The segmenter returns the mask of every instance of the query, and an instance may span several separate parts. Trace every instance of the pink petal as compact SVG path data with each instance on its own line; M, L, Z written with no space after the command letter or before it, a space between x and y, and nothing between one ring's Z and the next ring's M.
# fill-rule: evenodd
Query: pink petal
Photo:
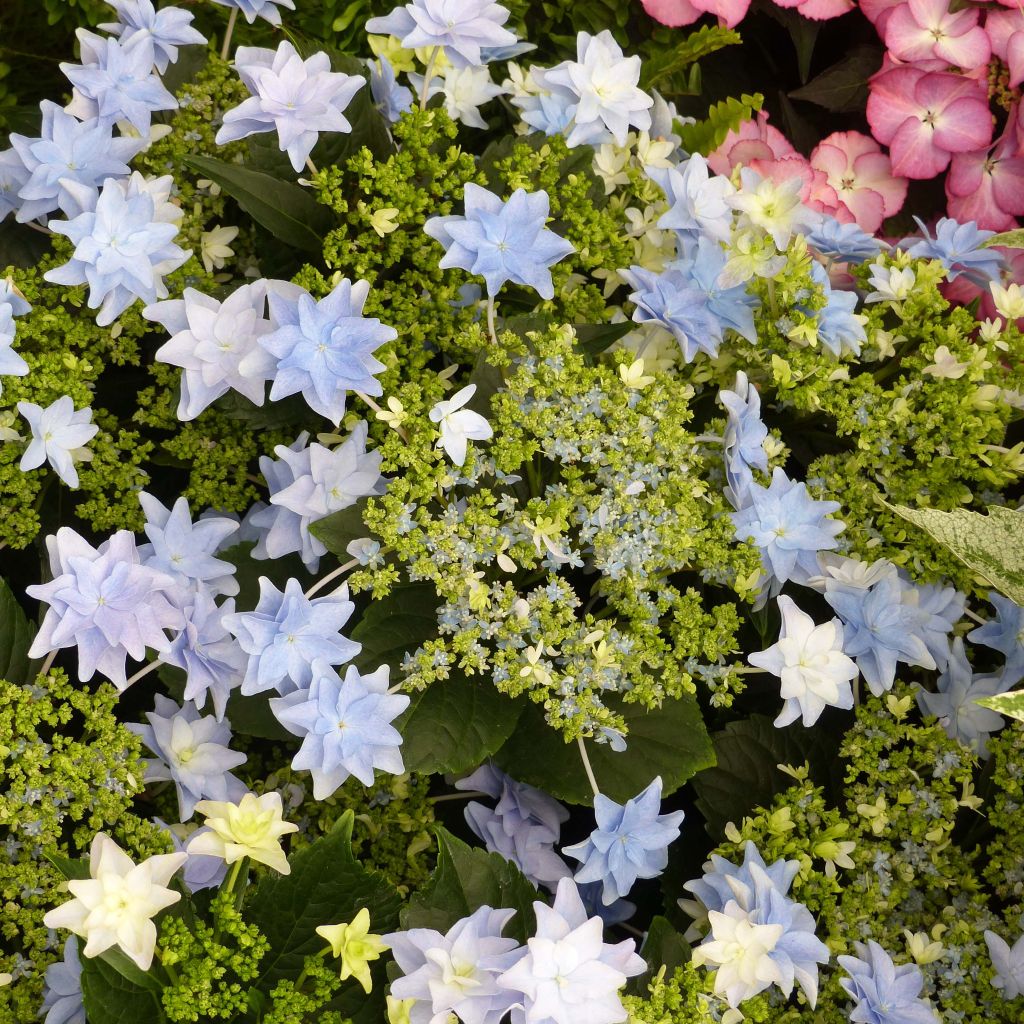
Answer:
M988 149L982 149L977 151L957 154L953 157L946 180L947 199L969 197L982 187L986 160L988 156Z
M810 158L810 163L812 167L825 173L830 183L835 184L850 170L850 160L844 147L831 141L836 139L841 133L834 133L820 143L812 152Z
M1002 159L996 161L991 175L995 200L1001 209L1016 216L1024 216L1024 157Z
M934 140L935 131L917 117L908 117L893 136L890 146L890 154L894 172L908 178L917 179L925 179L934 177L943 171L950 161L950 153L937 147Z
M980 228L996 231L1009 230L1017 226L1015 218L1002 210L996 202L990 189L982 189L966 197L948 196L947 213L959 222L975 221Z
M901 6L892 12L886 23L884 41L892 54L902 60L911 61L928 59L934 56L935 39L930 30L916 19L910 6Z
M861 187L856 189L848 190L840 190L838 194L842 202L850 211L854 220L867 233L874 234L881 226L886 215L884 197L875 190Z
M960 97L948 105L935 118L934 144L952 153L973 151L987 145L991 142L993 130L993 120L987 104L976 98L970 97Z
M915 97L915 88L926 73L912 66L899 66L877 74L870 80L870 90L866 110L867 119L876 139L885 144L890 144L897 131L908 118L918 119L923 107Z
M725 23L727 27L734 28L746 15L750 5L750 0L693 0L695 6L707 13L713 14Z
M1024 10L989 12L985 22L985 30L990 40L993 53L1005 61L1007 60L1007 48L1011 37L1016 33L1024 31Z
M907 179L893 176L890 156L879 151L874 153L864 153L856 158L853 163L855 178L858 187L867 188L879 194L883 201L884 217L892 216L901 208L905 200L908 186Z
M794 154L778 160L755 160L748 165L764 178L769 179L777 184L783 184L796 178L802 180L801 195L801 200L805 201L810 192L814 173L806 159L798 154Z
M971 69L986 65L991 55L991 48L989 38L984 29L976 26L958 36L952 35L936 42L934 49L936 55L961 68ZM962 14L976 13L965 11Z
M857 5L851 0L804 0L798 6L799 13L805 17L814 20L830 20L841 16L853 9Z
M641 0L644 11L657 21L670 27L682 27L693 23L701 17L703 12L686 0Z

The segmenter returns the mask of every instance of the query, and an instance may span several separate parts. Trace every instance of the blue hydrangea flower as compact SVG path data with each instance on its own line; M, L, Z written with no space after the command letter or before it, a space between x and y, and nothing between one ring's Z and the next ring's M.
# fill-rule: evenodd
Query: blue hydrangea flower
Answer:
M195 589L190 603L182 609L185 621L184 627L173 640L168 651L160 656L162 661L186 672L184 698L202 709L209 694L217 721L223 720L231 690L240 687L250 660L224 624L224 617L235 615L234 599L228 599L219 607L210 592L201 585Z
M145 533L151 543L140 546L139 553L143 563L171 576L186 595L190 595L198 583L214 594L236 595L240 589L235 578L236 566L214 556L226 539L238 530L238 522L224 517L205 517L193 523L186 498L180 497L169 510L156 498L143 491L139 493L139 499L146 516Z
M670 269L678 269L688 280L690 284L705 294L709 311L716 318L721 329L730 328L752 343L757 341L752 312L760 305L757 297L749 293L743 284L723 288L718 281L728 259L727 253L718 243L705 238L701 238L689 246L688 254L683 258L668 265Z
M446 252L440 263L442 269L458 268L485 278L489 297L495 296L506 281L532 288L544 299L553 299L554 289L549 268L575 251L570 243L545 227L549 213L549 198L546 192L527 193L523 188L515 190L506 203L483 187L468 182L464 189L465 215L429 218L423 230L442 244Z
M604 887L600 881L586 884L578 884L578 892L589 916L596 916L601 918L606 928L628 921L636 914L637 905L626 899L619 899L606 906L603 900Z
M127 177L130 173L129 161L141 150L144 140L136 138L113 138L111 123L95 120L82 122L54 103L44 99L40 105L42 120L39 138L11 133L10 142L28 172L28 178L18 191L22 204L16 218L20 222L33 221L59 209L70 219L85 212L80 202L81 188L97 190L107 178Z
M226 112L215 139L219 146L257 134L276 130L281 150L286 152L295 171L302 170L321 132L351 133L352 126L343 113L355 95L367 83L363 76L332 72L329 55L319 52L304 60L286 39L274 50L252 47L239 47L235 57L235 66L239 76L252 95L238 106Z
M493 810L474 800L465 808L465 818L471 829L491 852L496 852L515 865L536 884L553 888L559 879L570 876L572 871L555 850L562 823L568 819L569 813L558 801L532 786L514 780L489 763L455 784L458 790L484 792L497 802Z
M829 215L822 215L818 225L813 228L806 237L807 243L826 259L858 265L876 258L885 247L884 243L866 233L855 223L842 223Z
M768 471L768 457L763 445L769 433L761 418L761 406L759 394L743 371L738 371L733 390L720 389L719 399L727 411L727 420L723 440L727 480L727 497L736 509L749 505L748 490L754 479L752 470Z
M988 756L987 740L990 735L1004 726L1005 720L1000 713L976 704L978 699L1003 693L1010 689L1002 675L989 675L975 676L966 656L962 639L958 637L953 642L951 654L946 669L937 679L937 692L933 693L920 689L916 694L923 713L936 717L948 735L973 750L983 759Z
M89 681L97 670L122 690L126 684L126 656L142 661L149 647L162 654L171 646L164 631L181 629L183 616L168 598L175 590L174 579L142 564L132 533L119 530L96 549L69 527L63 527L46 539L52 577L49 583L27 587L26 594L50 605L28 654L35 659L52 651L74 646L78 648L80 681Z
M280 461L261 456L260 467L270 489L270 505L256 511L249 518L249 526L259 532L259 540L252 553L256 559L275 558L297 551L307 567L314 573L327 547L309 532L309 525L334 512L350 506L362 497L384 493L385 483L380 474L381 455L379 451L366 452L368 425L360 420L344 443L332 450L316 443L306 447L308 435L303 433L291 447L278 446L274 449Z
M147 760L145 781L174 781L179 804L179 813L182 823L192 817L197 803L205 799L236 802L247 792L247 786L229 770L245 763L247 755L228 749L231 738L230 724L227 720L219 721L212 716L203 717L191 703L181 706L169 698L157 695L153 712L146 713L147 724L128 723L127 728L139 736L156 758Z
M292 762L293 769L310 771L313 779L315 800L324 800L332 794L352 775L368 786L373 785L375 768L398 775L405 771L400 748L403 738L391 723L408 708L411 699L406 695L388 693L389 669L386 664L367 676L359 673L353 665L349 667L343 680L323 661L314 665L310 687L270 701L271 708L278 721L292 733L304 739Z
M355 657L361 649L361 645L342 636L340 631L355 609L345 587L335 594L310 600L304 596L301 585L294 579L289 579L282 593L267 577L260 577L260 598L255 611L225 615L223 621L249 657L241 692L245 696L273 689L283 695L309 688L314 676L314 661L329 666L341 665Z
M927 612L906 600L907 585L895 576L887 575L867 588L851 586L836 580L827 580L825 586L825 598L844 623L843 652L855 660L872 693L878 696L892 688L898 662L935 670L937 665L922 636L929 617Z
M730 241L733 216L733 210L724 199L736 190L728 177L710 174L706 160L699 154L695 154L677 167L660 168L648 167L645 172L665 193L669 208L656 223L659 228L673 230L696 241L702 238L724 242Z
M19 194L21 189L29 177L29 173L18 153L12 148L0 151L0 221L2 221L12 212L16 213L20 208L23 202Z
M1011 600L994 591L988 593L988 600L996 608L996 617L967 634L967 641L994 649L1006 658L1001 675L1009 688L1024 678L1024 609Z
M29 424L31 439L18 466L23 472L38 468L45 462L51 466L62 481L72 488L78 488L79 479L74 460L85 455L81 450L98 433L99 427L92 423L92 408L76 410L72 399L65 394L45 409L33 403L21 401L17 403L18 412Z
M160 74L164 73L169 65L178 60L178 46L203 45L208 41L199 31L192 27L193 15L177 7L169 6L156 10L152 0L106 0L109 6L114 7L118 22L101 24L99 28L120 39L123 44L142 39L151 46L153 55L152 60Z
M391 984L391 995L398 1000L417 999L409 1021L455 1018L475 1024L497 1024L505 1018L515 1001L513 994L496 986L496 977L513 965L524 951L514 939L502 938L501 931L516 911L508 909L497 910L485 905L455 923L445 934L426 928L416 928L384 935L402 975Z
M211 0L216 4L237 10L242 13L248 23L253 24L258 17L275 26L281 25L281 15L278 8L283 7L289 10L295 10L294 0Z
M904 586L903 602L918 608L922 614L921 638L939 669L945 670L950 656L950 634L963 616L966 604L966 596L955 589L938 584L915 585L904 572L900 571L899 576Z
M14 350L12 346L16 336L15 311L11 303L0 298L0 377L5 376L23 377L29 373L29 366L18 352ZM0 394L2 394L2 381L0 381Z
M63 949L63 959L51 964L46 968L42 1003L38 1016L46 1015L42 1024L86 1024L86 1017L81 988L81 964L78 952L78 939L74 934L66 939Z
M805 484L790 480L781 468L775 467L770 486L766 488L754 482L750 483L747 493L750 502L748 506L731 514L737 539L750 541L760 549L764 570L771 575L774 592L790 579L800 583L819 573L817 557L819 551L834 550L838 545L835 537L846 527L844 523L826 517L840 509L838 502L814 500L809 494Z
M660 814L662 787L662 778L656 777L645 790L622 805L601 794L595 795L594 810L597 827L585 841L563 849L562 853L582 862L574 877L578 883L603 882L603 903L610 904L628 894L637 880L657 877L668 863L668 845L680 835L679 827L685 814L681 811Z
M517 42L515 34L503 27L511 14L506 8L492 0L413 0L403 6L396 7L388 16L368 19L365 27L368 33L397 36L403 48L441 47L450 63L457 68L479 65L485 61L483 51L512 46Z
M512 103L520 109L523 122L535 130L540 131L549 136L569 133L577 103L577 97L570 90L552 86L550 91L544 91L538 94L525 94L512 97Z
M0 304L9 305L13 317L19 317L31 311L32 307L10 277L6 278L0 278Z
M81 64L60 63L60 68L73 86L72 101L67 107L67 111L84 121L97 119L109 125L122 120L129 122L144 139L149 137L152 113L177 109L177 100L164 86L154 71L154 52L148 40L140 36L124 43L115 38L103 37L81 28L75 32L80 44Z
M375 106L384 118L392 124L399 120L400 116L411 109L413 101L412 91L407 87L397 83L395 72L386 56L382 55L375 61L366 61L370 72L370 86Z
M854 943L858 956L840 955L837 961L850 977L839 980L842 988L856 1004L850 1015L850 1020L859 1024L936 1024L937 1018L934 1011L921 997L924 980L918 966L911 964L896 966L891 957L878 943L871 940L866 944Z
M276 329L259 338L259 344L278 361L270 396L274 401L300 392L310 407L337 425L344 414L347 393L357 391L376 396L382 395L382 388L374 375L386 367L371 354L380 346L397 338L397 332L377 319L361 316L371 286L368 282L343 280L319 303L303 290L295 297L272 290L269 297L271 317ZM242 372L247 371L247 363L243 361Z
M951 218L940 218L936 224L933 238L924 223L915 215L915 220L923 236L921 239L906 238L900 244L909 254L918 258L939 260L947 270L949 280L954 280L962 274L982 288L986 288L990 281L999 281L1004 262L1002 255L995 248L982 248L982 243L995 235L994 231L979 229L974 220L961 224Z
M188 842L195 837L213 831L207 826L190 829L185 825L169 826L160 819L154 819L155 823L165 830L173 845L172 853L186 853L187 859L181 872L181 878L190 893L195 893L203 890L220 886L228 872L228 865L222 857L187 852Z
M70 285L89 284L88 307L99 310L96 321L99 326L108 326L137 299L152 303L169 295L162 276L182 266L191 254L173 242L178 232L177 223L161 219L165 214L151 189L161 182L149 183L137 174L126 182L107 178L95 203L95 208L67 221L50 220L50 230L69 238L75 246L70 262L46 272L44 279L52 283Z
M839 290L832 287L826 269L816 262L811 269L813 278L823 289L826 305L816 312L818 341L836 356L841 356L846 350L856 356L860 356L861 346L867 339L865 328L866 317L855 312L858 300L856 292Z
M692 362L700 350L715 358L723 338L722 326L710 309L706 293L692 284L687 275L678 269L668 269L661 273L656 273L634 265L629 271L619 270L620 276L634 289L628 299L636 305L632 318L634 322L655 324L669 331L679 344L684 362Z
M1011 947L1008 942L990 930L985 930L984 935L995 973L991 983L993 987L999 990L1004 1000L1012 1000L1024 994L1024 935L1021 935Z

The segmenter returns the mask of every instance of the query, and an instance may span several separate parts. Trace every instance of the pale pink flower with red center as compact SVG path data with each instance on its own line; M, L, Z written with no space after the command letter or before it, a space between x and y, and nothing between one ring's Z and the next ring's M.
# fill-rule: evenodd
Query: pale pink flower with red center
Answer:
M884 41L893 56L904 61L940 59L957 67L971 69L987 64L991 54L989 35L978 24L980 13L976 8L966 8L951 14L948 0L908 0L892 12L885 25Z
M906 196L908 184L907 179L893 175L890 158L873 139L859 132L836 132L825 138L811 154L810 163L812 168L825 174L828 185L835 191L838 201L850 211L854 220L867 233L876 233L885 218L894 215L902 206Z
M1018 7L1014 10L990 12L986 18L985 29L991 42L992 52L1009 67L1009 80L1007 84L1012 88L1024 82L1024 10Z
M788 156L798 155L795 149L779 130L768 124L768 113L760 112L756 118L742 123L737 131L730 131L721 145L708 156L707 163L716 174L729 175L737 165L750 166L754 160L769 161L782 159Z
M748 11L750 0L640 0L646 12L657 21L671 27L679 27L692 24L705 14L711 14L720 19L727 27L732 28L741 21Z
M857 6L852 0L774 0L777 6L784 8L795 8L804 17L814 20L829 20L845 14Z
M949 165L952 154L971 152L987 147L992 139L993 121L988 106L986 84L978 79L944 72L925 71L909 64L883 70L871 78L866 116L876 140L889 146L893 174L922 180L936 176Z
M1006 130L991 152L987 149L953 156L946 182L949 215L960 221L974 220L982 228L997 231L1009 230L1016 227L1016 217L1024 215L1024 161L1019 143L1017 126L1012 117Z

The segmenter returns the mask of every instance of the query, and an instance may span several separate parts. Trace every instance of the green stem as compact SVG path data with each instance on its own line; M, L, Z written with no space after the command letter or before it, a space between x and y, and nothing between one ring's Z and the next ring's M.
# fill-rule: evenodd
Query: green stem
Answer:
M433 74L440 48L436 45L431 51L426 68L420 98L420 110L424 111L427 107L429 87Z
M600 795L600 790L595 777L586 749L584 740L582 736L577 736L578 744L585 771L595 797Z
M221 59L227 62L230 50L230 45L238 14L238 7L233 7L229 16L221 51Z

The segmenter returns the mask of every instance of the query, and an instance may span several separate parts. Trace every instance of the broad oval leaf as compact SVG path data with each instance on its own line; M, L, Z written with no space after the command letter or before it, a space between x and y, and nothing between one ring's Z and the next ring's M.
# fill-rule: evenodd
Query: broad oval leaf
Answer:
M0 579L0 679L19 685L26 684L34 678L40 663L27 656L36 632L13 593L4 580Z

